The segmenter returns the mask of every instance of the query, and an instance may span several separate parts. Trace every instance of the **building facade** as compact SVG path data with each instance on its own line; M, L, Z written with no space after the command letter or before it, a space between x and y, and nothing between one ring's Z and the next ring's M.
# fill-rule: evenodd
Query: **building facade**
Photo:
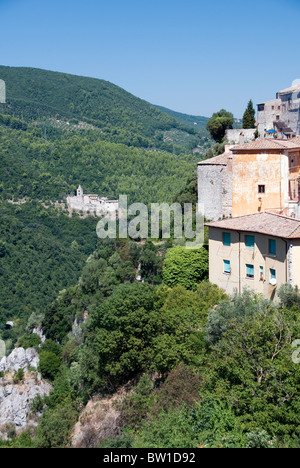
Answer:
M278 92L274 100L258 104L257 121L259 134L261 138L267 137L271 134L277 134L278 138L289 138L300 135L300 84L296 84L296 85Z
M224 154L202 161L198 163L198 199L199 207L207 220L216 220L232 216L232 153L230 150L230 146L227 146Z
M108 214L116 214L119 208L119 202L116 200L110 200L104 197L100 197L96 194L84 194L82 187L79 185L75 196L67 196L67 202L69 207L76 211L81 211L85 212L94 213L98 216L102 216Z
M207 220L218 220L224 218L240 216L268 211L272 211L289 216L300 219L300 192L299 188L300 174L300 136L289 140L269 139L260 139L244 145L238 145L227 147L223 155L198 163L198 201Z
M294 286L300 286L300 221L273 213L260 213L256 214L209 223L209 230L209 279L211 283L216 284L230 294L237 290L240 294L245 288L251 289L269 299L275 299L276 293L282 284L288 283Z

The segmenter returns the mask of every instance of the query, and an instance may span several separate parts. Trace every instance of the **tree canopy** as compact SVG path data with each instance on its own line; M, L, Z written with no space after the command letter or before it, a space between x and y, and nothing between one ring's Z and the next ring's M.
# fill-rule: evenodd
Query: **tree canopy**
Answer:
M225 135L226 129L232 129L234 118L233 114L223 109L218 112L213 114L211 118L207 124L207 129L210 133L212 137L216 142L220 143L223 139Z
M256 119L255 118L255 109L254 109L252 100L250 100L246 109L243 116L243 128L246 129L250 129L255 128Z

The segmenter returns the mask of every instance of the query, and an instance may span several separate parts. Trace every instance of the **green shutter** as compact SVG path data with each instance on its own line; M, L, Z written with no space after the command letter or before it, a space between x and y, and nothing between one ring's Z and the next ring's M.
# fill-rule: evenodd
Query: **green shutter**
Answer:
M226 232L224 232L223 235L223 242L224 246L231 246L231 234Z
M276 255L276 240L273 239L269 239L269 254L274 255Z
M254 236L250 235L246 235L245 243L247 248L249 248L253 249L254 248L255 238Z
M231 269L230 262L229 260L224 260L224 273L231 273Z
M247 264L246 267L246 273L247 277L253 278L254 276L254 265L251 265Z

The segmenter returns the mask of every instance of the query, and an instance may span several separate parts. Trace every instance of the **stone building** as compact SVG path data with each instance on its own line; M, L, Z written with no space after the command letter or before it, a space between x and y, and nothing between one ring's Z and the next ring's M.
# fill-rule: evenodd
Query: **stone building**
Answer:
M235 144L244 144L252 141L255 140L256 132L256 128L252 128L254 129L227 129L225 134L227 142L232 145Z
M278 288L285 283L300 287L300 221L273 213L259 213L250 215L208 223L209 229L209 280L230 294L236 290L241 293L245 288L249 288L269 299L274 299Z
M75 196L67 196L67 202L69 207L76 211L80 211L94 213L98 216L102 216L108 214L115 215L119 208L119 204L118 200L110 200L105 197L101 197L97 194L84 194L83 189L80 184Z
M300 136L289 140L267 139L256 140L247 144L228 147L223 155L205 161L201 161L198 165L198 200L199 206L204 205L204 214L207 219L212 221L230 217L234 217L263 212L270 210L300 219L300 194L299 190L300 170Z
M198 163L198 200L199 206L203 206L204 210L203 213L206 219L211 220L217 220L224 217L228 217L232 215L232 153L229 146L226 146L224 154L202 161Z
M258 104L258 111L257 115L258 131L262 139L276 133L278 138L289 138L300 135L300 84L296 84L291 87L278 92L274 100Z

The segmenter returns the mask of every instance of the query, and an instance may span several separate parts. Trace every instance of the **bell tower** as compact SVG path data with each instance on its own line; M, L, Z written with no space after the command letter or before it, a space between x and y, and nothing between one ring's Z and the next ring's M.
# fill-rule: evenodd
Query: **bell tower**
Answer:
M77 190L77 197L82 199L83 197L83 190L81 186L80 184Z

